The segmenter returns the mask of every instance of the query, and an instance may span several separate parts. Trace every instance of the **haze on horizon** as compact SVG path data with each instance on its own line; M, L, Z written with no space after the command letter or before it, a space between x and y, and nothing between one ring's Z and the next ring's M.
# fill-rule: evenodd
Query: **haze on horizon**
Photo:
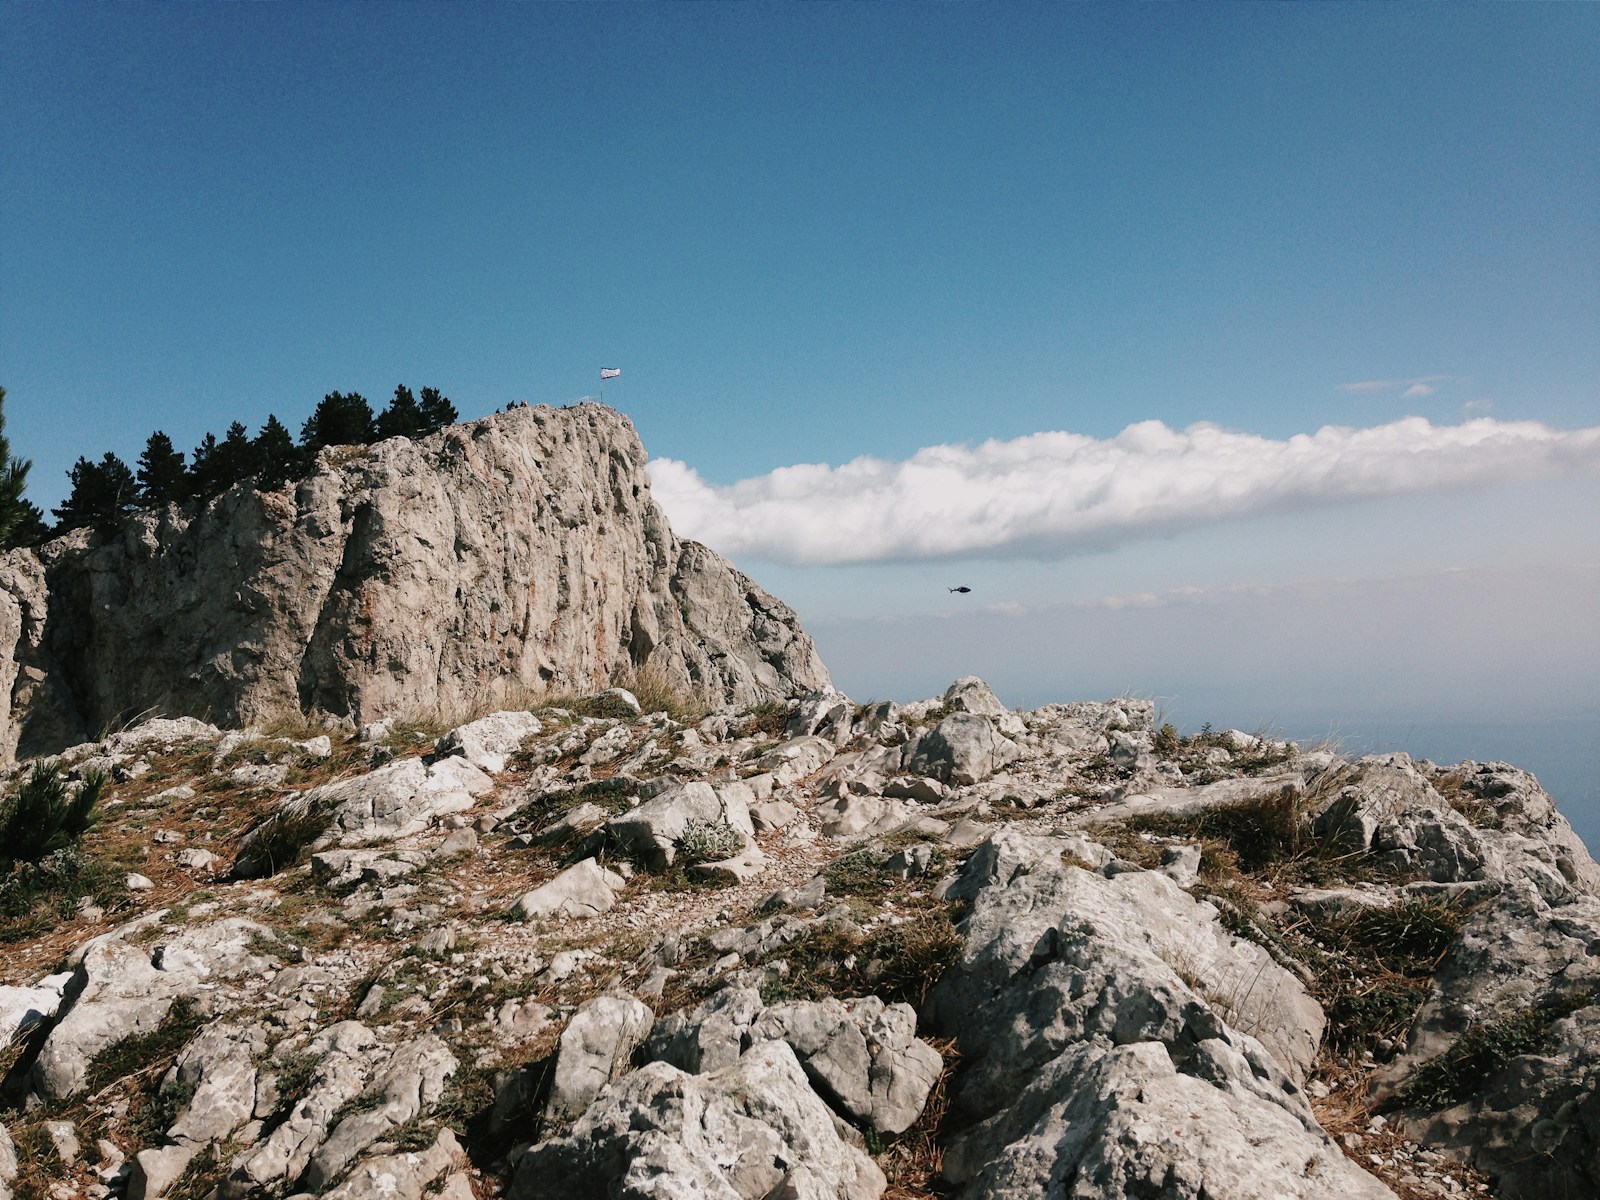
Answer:
M842 688L858 698L926 695L975 672L1017 706L1130 691L1160 697L1180 725L1257 725L1440 756L1504 757L1537 770L1593 845L1600 836L1600 228L1600 10L1593 6L526 6L466 3L447 6L11 6L0 32L0 375L12 448L35 462L28 495L49 511L75 458L114 451L131 464L156 428L185 450L237 418L254 432L272 412L295 430L326 391L360 391L380 407L398 384L440 386L468 419L523 399L560 404L599 393L599 367L621 367L603 394L633 419L651 456L655 492L681 535L703 537L798 610Z

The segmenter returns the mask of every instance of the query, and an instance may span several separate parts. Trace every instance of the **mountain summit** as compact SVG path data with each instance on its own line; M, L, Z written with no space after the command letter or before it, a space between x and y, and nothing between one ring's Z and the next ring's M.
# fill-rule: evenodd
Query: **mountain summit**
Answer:
M231 725L321 715L364 721L398 712L461 709L525 691L592 689L644 673L714 704L749 704L825 688L829 675L791 610L703 545L677 539L650 494L645 452L629 420L602 405L518 408L422 437L323 450L311 475L274 492L241 485L198 507L169 506L134 514L109 538L84 530L0 560L0 754L52 753L137 714L194 715Z

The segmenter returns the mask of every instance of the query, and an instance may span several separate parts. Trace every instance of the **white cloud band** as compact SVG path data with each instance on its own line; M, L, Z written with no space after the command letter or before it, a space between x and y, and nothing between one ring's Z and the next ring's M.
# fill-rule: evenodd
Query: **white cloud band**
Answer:
M1005 441L927 447L901 463L863 457L837 467L817 463L786 467L727 486L710 485L682 461L658 457L648 465L655 497L680 535L704 542L726 555L798 564L817 564L1002 555L1049 557L1286 507L1483 486L1600 466L1600 427L1561 432L1539 423L1479 419L1447 427L1414 417L1371 428L1328 427L1281 441L1201 423L1177 432L1156 421L1137 422L1108 440L1064 432L1044 432Z

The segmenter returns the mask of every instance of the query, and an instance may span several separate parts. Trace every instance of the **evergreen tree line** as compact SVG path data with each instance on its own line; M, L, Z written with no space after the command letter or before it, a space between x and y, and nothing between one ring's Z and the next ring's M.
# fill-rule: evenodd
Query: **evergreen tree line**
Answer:
M134 470L109 451L96 463L81 456L69 471L71 494L54 512L56 535L85 525L108 530L134 509L217 496L238 483L252 478L261 490L275 490L309 473L319 449L337 445L363 445L396 436L422 437L459 419L455 407L435 388L421 388L420 398L402 384L383 413L375 415L369 402L358 393L328 393L302 426L298 443L284 424L273 414L252 439L243 423L233 421L221 439L209 432L187 460L164 431L152 432ZM0 506L4 506L6 476L0 471ZM32 541L38 541L45 533L41 518ZM32 543L8 539L6 547ZM7 449L0 433L0 454Z

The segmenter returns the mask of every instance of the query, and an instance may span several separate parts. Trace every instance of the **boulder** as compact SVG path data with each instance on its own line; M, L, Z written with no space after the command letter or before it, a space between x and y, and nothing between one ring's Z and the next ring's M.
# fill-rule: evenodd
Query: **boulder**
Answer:
M363 775L288 796L279 806L278 821L314 823L325 831L317 842L324 845L333 842L349 846L392 840L425 830L445 816L473 808L477 797L492 789L492 779L462 758L451 757L430 765L417 758L397 760ZM252 838L245 839L235 863L234 875L257 873L265 868Z
M254 1058L265 1051L267 1043L265 1032L260 1026L242 1026L220 1023L206 1026L183 1050L160 1084L163 1093L189 1097L174 1123L165 1131L167 1136L177 1142L196 1147L225 1140L252 1119L258 1078Z
M942 696L943 704L953 712L965 712L990 718L1001 732L1011 737L1019 736L1026 731L1026 724L1002 703L987 683L976 676L967 676L954 681Z
M771 775L775 786L783 787L802 781L816 772L833 758L836 748L831 741L815 736L792 738L780 744L757 759L755 765L758 771Z
M663 1061L691 1074L711 1073L733 1065L749 1046L749 1030L764 1010L764 1004L755 988L733 985L721 989L696 1008L667 1014L654 1026L643 1052L648 1061Z
M615 842L636 852L654 869L670 866L677 856L679 843L692 821L708 825L726 825L744 840L753 839L754 831L745 799L750 793L748 787L715 786L699 781L672 786L635 808L608 821L604 829Z
M284 1190L301 1176L311 1159L327 1139L333 1116L362 1093L377 1067L384 1061L386 1049L372 1031L356 1021L343 1021L316 1033L304 1050L317 1061L311 1086L269 1134L235 1157L220 1189L223 1200L243 1200L264 1191Z
M958 1186L962 1200L1028 1200L1049 1195L1128 1200L1138 1197L1211 1198L1218 1200L1395 1200L1394 1193L1347 1158L1317 1125L1303 1101L1294 1102L1259 1077L1259 1064L1226 1038L1201 1038L1176 1057L1162 1041L1076 1042L1017 1081L1013 1103L956 1137L944 1156L943 1175Z
M846 696L833 692L825 692L804 697L785 725L784 736L790 739L813 736L822 736L837 746L842 746L849 741L853 733L855 706Z
M366 1148L431 1108L442 1097L447 1079L457 1070L458 1062L448 1048L436 1035L428 1034L400 1043L360 1094L370 1102L339 1121L311 1157L301 1181L312 1193L322 1193Z
M173 1184L177 1183L199 1151L200 1147L181 1143L173 1145L149 1148L140 1151L135 1155L127 1186L127 1200L158 1200Z
M389 884L403 879L424 867L428 860L427 854L417 851L390 851L367 849L327 850L312 855L310 864L313 877L328 886L337 888L359 883Z
M1600 1110L1595 1107L1591 1081L1600 1075L1600 898L1586 894L1551 901L1527 879L1513 879L1498 896L1471 916L1437 968L1428 999L1417 1014L1400 1053L1374 1077L1372 1100L1400 1108L1408 1132L1458 1153L1495 1178L1503 1196L1516 1199L1593 1193L1600 1184L1594 1149L1600 1145Z
M150 1032L162 1022L178 996L195 996L204 984L245 976L258 977L273 962L255 949L274 938L265 926L237 917L182 930L151 948L134 945L125 940L153 923L148 918L87 942L68 958L74 977L67 990L69 995L32 1069L33 1086L45 1099L62 1100L84 1087L90 1063L99 1052L128 1036Z
M653 1011L631 995L601 995L583 1003L560 1036L547 1112L554 1120L567 1121L579 1116L604 1086L627 1071L632 1053L649 1033L654 1021Z
M359 1161L343 1182L324 1194L324 1200L419 1200L434 1181L464 1159L464 1153L452 1130L442 1129L428 1149L379 1155ZM463 1200L472 1200L473 1193L467 1184ZM455 1175L455 1179L465 1184L465 1175Z
M913 773L932 777L946 783L971 784L978 782L1020 757L1021 747L1000 734L988 718L972 714L959 713L946 718L925 732L908 749L906 768Z
M524 894L513 907L513 912L525 919L555 915L577 918L589 917L609 911L615 905L615 894L627 884L622 877L600 866L596 859L585 859L561 872L548 882Z
M538 718L528 711L497 712L452 729L435 742L434 754L441 759L458 754L480 770L495 775L503 770L510 755L517 750L525 739L540 732L543 727Z
M944 1066L938 1051L915 1037L916 1016L909 1004L885 1004L880 998L870 997L781 1004L767 1008L752 1025L747 1035L751 1041L780 1040L791 1046L818 1092L851 1121L889 1135L901 1134L917 1121Z
M60 1007L64 991L73 977L71 973L62 972L47 976L32 987L0 986L0 1044L10 1044L42 1022L52 1018Z
M944 1171L966 1197L1017 1199L1059 1193L1060 1180L1077 1180L1085 1196L1388 1197L1392 1193L1347 1160L1317 1124L1298 1083L1316 1050L1323 1014L1295 979L1254 946L1225 933L1212 906L1192 900L1159 871L1133 871L1108 878L1063 862L1064 838L1024 838L1007 831L977 851L954 891L975 897L959 960L934 989L927 1014L935 1026L956 1033L964 1066L951 1098L960 1133L945 1155Z
M1002 1095L1038 1055L1065 1039L1108 1037L1118 1043L1151 1036L1167 1042L1196 1020L1209 1036L1223 1025L1277 1060L1276 1068L1299 1080L1312 1063L1324 1024L1322 1011L1296 978L1253 943L1233 937L1219 923L1214 906L1191 898L1159 871L1133 871L1108 878L1062 862L1066 839L1028 838L1007 829L978 849L949 895L975 897L976 908L968 920L961 959L930 996L930 1011L940 1027L962 1032L962 1050L985 1058L966 1070L968 1096ZM979 1016L1006 994L1060 986L1069 975L1080 979L1044 1026L1021 1037L1003 1036L1004 1022L994 1026Z
M536 1144L520 1160L509 1194L512 1200L534 1200L546 1196L607 1196L617 1200L644 1200L648 1197L701 1197L707 1200L759 1200L787 1196L800 1200L878 1200L887 1184L884 1175L865 1153L841 1137L830 1111L812 1089L791 1048L781 1041L756 1044L731 1065L704 1075L689 1075L664 1062L653 1062L627 1075L599 1095L567 1136Z
M1316 835L1332 847L1356 853L1370 849L1378 826L1412 809L1438 809L1444 807L1443 800L1404 753L1365 756L1352 764L1336 764L1318 775L1311 783L1316 794L1325 797L1313 817Z

